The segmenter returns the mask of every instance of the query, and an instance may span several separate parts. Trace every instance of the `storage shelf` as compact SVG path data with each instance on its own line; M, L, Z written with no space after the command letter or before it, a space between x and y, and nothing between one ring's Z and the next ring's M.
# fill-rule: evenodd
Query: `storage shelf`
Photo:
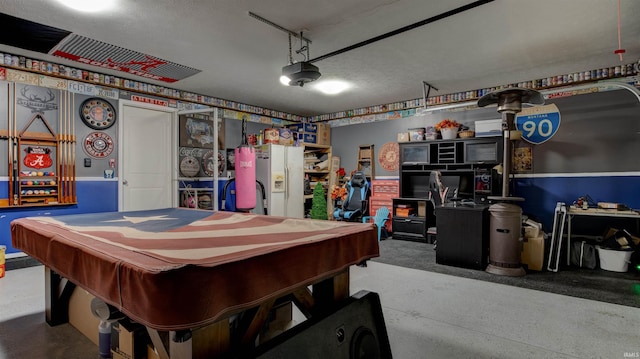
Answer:
M191 182L211 181L215 180L214 179L213 177L180 177L176 178L176 181ZM225 179L223 178L218 178L221 179Z
M14 208L35 207L39 207L60 206L66 206L77 205L77 202L60 203L56 202L50 202L46 203L23 203L19 205L9 206L0 206L0 208L7 209Z
M431 190L430 183L430 175L432 171L439 171L444 175L464 177L460 182L464 188L464 192L459 194L466 198L470 196L477 201L486 202L487 192L475 192L475 174L482 172L491 171L491 168L502 161L502 137L478 137L461 139L406 142L400 143L400 195L406 197L428 197Z
M305 143L303 152L305 157L303 161L307 164L321 163L327 161L328 166L325 170L307 169L304 170L305 178L309 180L311 184L311 190L315 190L315 183L321 183L325 191L325 196L327 199L327 214L330 219L332 215L332 209L330 196L326 196L329 191L328 189L329 185L328 185L332 170L331 166L332 162L332 147L329 145L321 145ZM312 204L313 194L308 194L303 196L303 200L305 209L305 215L309 215ZM311 168L316 166L307 166Z
M375 164L373 163L374 149L374 144L362 144L359 145L357 165L357 171L362 171L369 180L373 179L375 176Z
M399 239L403 239L427 242L427 228L435 226L434 208L433 203L425 198L392 198L392 204L393 208L391 213L392 217L393 237ZM408 213L402 213L404 211Z

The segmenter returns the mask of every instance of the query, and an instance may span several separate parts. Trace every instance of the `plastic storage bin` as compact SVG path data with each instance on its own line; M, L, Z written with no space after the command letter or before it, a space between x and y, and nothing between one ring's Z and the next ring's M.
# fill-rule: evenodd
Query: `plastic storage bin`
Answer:
M634 251L614 250L606 249L599 246L596 246L600 262L600 268L604 270L616 272L628 272L628 264L629 264L631 255Z

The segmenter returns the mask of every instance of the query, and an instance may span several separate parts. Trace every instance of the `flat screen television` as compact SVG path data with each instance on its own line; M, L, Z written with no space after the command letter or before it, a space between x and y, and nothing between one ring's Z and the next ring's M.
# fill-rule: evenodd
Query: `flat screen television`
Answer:
M401 147L402 149L401 156L402 164L408 165L413 164L426 164L430 163L430 159L429 146L427 145L421 144L419 145L406 145Z

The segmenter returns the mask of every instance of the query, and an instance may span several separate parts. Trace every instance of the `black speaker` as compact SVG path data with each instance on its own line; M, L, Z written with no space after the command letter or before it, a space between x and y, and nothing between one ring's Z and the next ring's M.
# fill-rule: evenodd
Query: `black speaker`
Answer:
M379 297L377 293L365 291L360 291L348 299L336 310L326 315L309 319L256 348L254 358L267 359L285 358L326 359L391 359L392 355L383 316Z

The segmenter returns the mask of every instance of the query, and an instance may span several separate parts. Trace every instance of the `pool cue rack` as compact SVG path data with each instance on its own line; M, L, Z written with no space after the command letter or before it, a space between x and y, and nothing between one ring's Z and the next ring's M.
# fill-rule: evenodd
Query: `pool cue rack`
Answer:
M59 134L55 132L49 124L43 112L35 112L29 121L20 130L15 111L9 121L8 138L8 162L9 166L8 201L8 206L43 206L65 204L73 204L77 202L75 190L75 137L72 133L73 125L71 121L71 116L63 116L66 111L60 110ZM69 102L68 94L64 94L64 101Z

